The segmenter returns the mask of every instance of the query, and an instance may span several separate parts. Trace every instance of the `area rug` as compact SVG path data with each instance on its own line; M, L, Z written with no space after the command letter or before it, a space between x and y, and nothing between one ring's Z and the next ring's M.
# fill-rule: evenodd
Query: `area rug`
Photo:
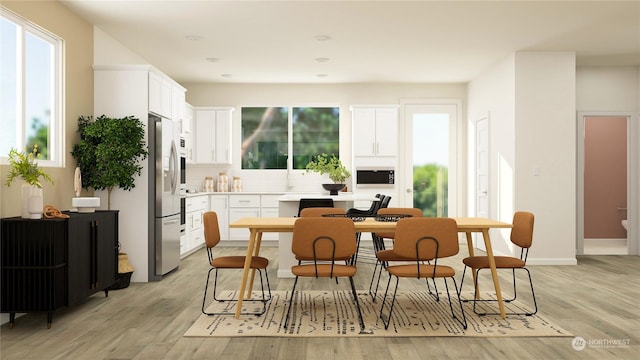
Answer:
M291 311L288 330L283 327L290 295L288 291L273 291L271 300L267 305L267 312L260 316L245 315L236 320L233 315L200 316L186 333L184 337L236 337L240 336L259 337L431 337L439 336L482 337L542 337L573 336L568 332L540 315L526 316L508 315L506 320L494 315L480 316L472 312L472 302L463 303L468 325L466 330L452 317L446 294L441 294L439 302L426 291L414 291L398 292L390 326L387 330L379 318L381 300L380 293L375 303L365 291L357 293L365 324L365 331L360 331L356 309L350 291L335 290L337 291L296 291L295 306ZM235 312L235 302L212 303L207 310L211 312ZM243 301L243 312L251 312L262 309L262 303ZM221 294L220 298L232 298L237 295L235 291L226 291ZM507 312L524 311L513 304L506 304ZM478 302L478 306L484 307L488 305ZM260 294L253 293L255 299ZM483 297L491 296L488 292ZM470 293L467 298L472 298Z

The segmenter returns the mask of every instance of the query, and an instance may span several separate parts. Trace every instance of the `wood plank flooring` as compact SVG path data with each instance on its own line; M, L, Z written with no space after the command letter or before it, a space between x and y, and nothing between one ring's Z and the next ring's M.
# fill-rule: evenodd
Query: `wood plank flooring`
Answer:
M52 329L46 329L46 314L28 314L17 319L13 330L6 324L0 328L0 359L155 359L278 359L546 359L636 359L640 357L640 258L632 256L579 256L578 266L530 266L541 314L588 342L586 348L580 351L573 349L571 338L357 338L207 338L186 338L182 336L200 314L204 284L208 267L205 251L201 250L182 260L180 269L159 282L131 284L130 288L95 295L79 306L54 313ZM277 279L277 260L273 260L269 272L272 289L285 290L292 288L292 279ZM361 258L356 283L359 289L367 289L373 266ZM239 272L223 271L219 280L221 288L235 289L239 280ZM301 279L298 289L320 289L324 284L320 281ZM462 272L461 258L465 255L463 246L458 257L446 260L459 269L458 281ZM227 247L218 249L219 254L242 254L242 248ZM503 291L510 292L510 278L507 273L500 275ZM277 248L264 248L261 254L273 259L277 259ZM406 289L425 283L403 279L400 286ZM465 290L471 290L471 279L468 273L464 285ZM518 298L525 302L529 294L519 289ZM491 286L488 273L480 279L487 286Z

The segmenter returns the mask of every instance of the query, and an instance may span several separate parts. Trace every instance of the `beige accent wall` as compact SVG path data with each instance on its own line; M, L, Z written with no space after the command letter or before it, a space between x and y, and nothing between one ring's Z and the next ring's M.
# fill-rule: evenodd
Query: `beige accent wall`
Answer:
M65 67L64 80L65 84L63 120L64 124L64 168L47 168L46 170L55 181L55 186L45 182L44 189L44 202L65 210L71 208L71 198L74 197L73 180L74 171L76 164L70 153L74 144L78 142L77 125L77 120L80 115L93 115L93 25L80 18L57 1L2 1L3 7L27 19L62 38L64 42L64 61ZM9 166L0 166L0 177L2 181L0 188L0 217L18 216L20 212L21 196L19 182L14 182L10 188L4 184L9 170Z

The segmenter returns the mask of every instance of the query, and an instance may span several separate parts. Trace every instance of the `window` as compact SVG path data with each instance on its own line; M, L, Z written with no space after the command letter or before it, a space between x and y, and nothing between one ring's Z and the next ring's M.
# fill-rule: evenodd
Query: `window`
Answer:
M10 149L32 149L34 144L38 145L40 155L39 162L40 166L62 166L63 157L62 128L62 40L3 8L0 17L0 101L0 158L5 164Z
M324 153L339 155L339 107L243 107L241 115L242 121L242 169L287 169L288 165L287 159L292 158L292 169L304 169L309 161L316 155Z

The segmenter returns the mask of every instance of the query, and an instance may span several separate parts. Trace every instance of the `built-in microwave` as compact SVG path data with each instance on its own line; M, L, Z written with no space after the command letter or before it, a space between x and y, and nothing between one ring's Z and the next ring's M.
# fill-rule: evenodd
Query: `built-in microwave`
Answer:
M368 187L370 188L381 187L393 187L395 183L395 170L392 168L378 168L369 167L365 168L356 168L356 187L364 188Z

